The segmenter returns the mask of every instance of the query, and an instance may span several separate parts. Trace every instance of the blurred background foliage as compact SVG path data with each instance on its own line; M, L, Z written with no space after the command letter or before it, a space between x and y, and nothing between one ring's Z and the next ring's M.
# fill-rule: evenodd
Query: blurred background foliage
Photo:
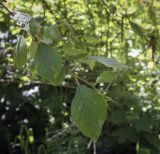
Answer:
M101 83L96 84L97 88L104 92L109 88L107 95L113 99L109 103L109 108L107 118L101 136L96 145L97 149L97 154L160 154L160 80L159 82L160 75L160 58L159 54L160 48L160 22L158 18L160 14L160 2L157 0L90 0L40 0L9 0L5 5L15 12L18 11L27 12L48 29L48 37L53 41L51 42L63 56L63 52L70 54L74 57L67 58L63 57L63 63L65 67L65 80L61 86L53 86L47 83L39 81L39 78L31 75L26 68L19 69L14 66L13 59L14 46L17 41L17 37L21 31L16 25L4 8L1 5L0 18L0 119L0 154L86 154L93 153L93 146L87 147L90 140L83 136L72 123L70 119L70 107L75 91L75 85L73 77L69 72L72 66L76 64L75 70L80 76L92 83L101 71L106 70L102 65L95 65L94 74L87 65L80 65L75 59L87 52L91 55L100 55L115 59L127 64L130 68L126 71L119 73L117 78L110 86L110 83L105 84ZM31 38L26 35L28 46L31 42ZM72 53L68 52L72 48Z

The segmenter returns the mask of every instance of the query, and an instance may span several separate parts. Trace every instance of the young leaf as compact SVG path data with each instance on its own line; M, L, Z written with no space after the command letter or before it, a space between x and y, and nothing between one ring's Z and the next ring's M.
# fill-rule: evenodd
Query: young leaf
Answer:
M145 33L144 29L137 24L131 21L129 21L131 27L134 32L142 38L144 38L145 34L143 33Z
M102 95L98 94L97 91L86 87L87 86L79 85L81 86L77 87L76 93L74 98L72 102L71 109L71 113L72 119L75 123L75 124L82 133L88 137L89 137L94 141L96 141L100 135L102 127L104 123L106 116L107 111L107 107L104 99Z
M23 35L21 35L18 39L18 41L15 47L14 56L14 61L17 66L20 67L25 65L27 60L27 46Z
M115 60L104 57L98 56L89 56L87 57L82 59L81 62L87 63L87 65L89 61L92 62L98 62L105 65L105 66L117 69L122 69L129 68L127 66Z
M39 76L41 76L43 79L54 83L55 79L57 76L62 70L62 62L60 57L56 52L54 48L52 48L52 46L42 43L40 43L37 50L34 61L35 68Z
M101 73L98 77L96 81L96 83L100 83L113 82L116 78L116 73L115 72L111 72L105 71Z

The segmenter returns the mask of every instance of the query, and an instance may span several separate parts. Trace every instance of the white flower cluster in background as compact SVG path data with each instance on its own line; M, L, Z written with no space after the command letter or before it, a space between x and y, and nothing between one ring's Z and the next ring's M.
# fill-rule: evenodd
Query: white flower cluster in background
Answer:
M20 26L23 30L28 31L29 31L29 23L32 18L29 14L21 12L16 12L12 18L14 19L12 20L15 20L18 26Z

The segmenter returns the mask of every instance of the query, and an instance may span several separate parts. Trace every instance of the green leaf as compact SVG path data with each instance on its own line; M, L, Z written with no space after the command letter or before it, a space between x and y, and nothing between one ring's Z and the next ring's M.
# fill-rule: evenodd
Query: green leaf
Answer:
M85 63L89 65L90 68L93 72L93 70L95 66L95 62L91 61L85 61Z
M56 75L55 76L55 77L52 82L55 84L53 85L60 85L64 80L65 74L64 73L64 69L62 69L60 73Z
M44 28L40 26L36 28L38 28L38 29L35 33L32 38L32 40L29 50L29 57L32 59L34 59L38 46L41 41L42 41L44 33Z
M70 41L64 45L63 50L64 54L69 58L79 59L80 58L85 58L83 57L87 56L87 52L83 49L77 49L72 41Z
M155 27L157 24L157 20L155 10L153 7L149 7L148 14L148 15L152 22Z
M135 123L133 123L138 133L139 132L143 131L147 132L151 132L151 128L150 127L152 124L151 120L146 116L143 116L141 117L137 120L133 122Z
M95 66L95 61L87 60L86 58L81 60L80 61L80 62L84 62L85 64L89 65L90 68L93 72L93 70Z
M33 38L30 46L29 49L29 54L30 58L34 59L36 53L39 43L39 42L34 40Z
M75 123L75 124L83 134L90 138L94 141L96 141L100 135L102 127L104 123L106 116L107 107L104 99L102 95L98 94L97 91L86 87L87 86L79 85L81 86L77 87L76 93L74 98L72 102L71 109L71 114L72 118Z
M94 36L92 36L84 35L83 37L87 42L91 43L95 43L95 44L99 43L99 38L98 38Z
M145 30L137 24L131 21L129 21L131 27L134 32L142 38L144 38L145 34L144 35L145 31Z
M144 136L150 144L154 146L156 149L157 147L157 149L160 153L160 140L158 136L159 135L153 134L145 134Z
M36 36L38 33L41 26L40 25L34 18L32 18L29 23L29 30L32 36Z
M81 58L87 55L87 52L85 50L81 49L67 49L69 50L64 50L64 53L69 56L72 57L77 57Z
M89 56L87 57L82 59L81 62L87 63L88 65L89 61L91 64L91 61L93 66L93 62L98 62L105 65L106 66L111 68L120 69L124 69L129 67L115 60L104 57L98 56Z
M108 120L113 123L113 124L118 125L122 124L126 122L126 113L124 111L118 110L114 110L116 111L112 111L110 117L109 115L109 119Z
M75 49L77 48L73 49L69 48L71 49L67 49L63 50L65 55L70 58L78 59L83 58L86 56L87 56L87 52L85 50L81 49Z
M59 27L58 29L58 26L54 25L51 26L46 28L44 34L44 36L45 40L49 40L47 39L54 41L52 42L57 41L63 38L62 37Z
M113 82L116 78L116 73L115 72L111 72L105 71L101 73L98 77L96 81L96 83L100 83Z
M123 143L127 141L127 140L130 141L135 142L137 139L136 133L133 129L129 128L130 129L123 127L125 128L121 127L123 128L119 128L114 131L113 134L115 136L119 143Z
M18 41L15 47L14 56L14 61L17 66L20 67L25 65L27 61L27 47L24 36L22 34L18 39Z
M39 45L36 53L34 62L35 68L39 76L43 78L43 79L54 83L55 79L58 75L59 74L61 73L62 69L62 62L60 57L56 52L54 48L52 48L52 46L42 43L39 44Z
M52 40L47 38L44 38L40 41L46 44L52 44L54 42Z

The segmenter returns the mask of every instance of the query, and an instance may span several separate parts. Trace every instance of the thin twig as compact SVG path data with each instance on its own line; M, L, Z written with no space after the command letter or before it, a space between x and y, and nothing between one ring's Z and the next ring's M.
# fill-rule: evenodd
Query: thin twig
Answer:
M54 133L55 131L55 134L48 138L47 141L51 141L52 139L57 138L57 137L62 135L74 126L72 123L69 127L63 129L59 129L56 131L55 129Z
M45 5L45 4L42 0L43 12L43 26L44 26L46 18Z
M55 15L55 14L51 8L50 7L45 0L42 0L42 2L45 7L46 8L47 8L49 12L53 15Z
M25 81L26 84L31 85L48 85L56 87L62 87L71 89L75 89L76 87L65 85L54 86L52 83L47 82L35 81L36 80L32 81L34 80L26 82ZM0 79L0 83L7 84L13 84L11 83L19 84L23 82L23 81L11 79Z
M124 37L124 17L122 15L121 22L121 40L123 43Z
M14 13L7 8L1 1L0 3L7 11L11 16L14 16Z

